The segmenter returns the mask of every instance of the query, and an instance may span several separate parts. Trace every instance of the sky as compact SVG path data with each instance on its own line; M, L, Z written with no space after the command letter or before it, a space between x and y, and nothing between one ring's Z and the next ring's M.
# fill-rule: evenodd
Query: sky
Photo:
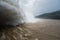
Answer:
M34 21L35 20L36 21L34 17L35 16L40 15L44 13L51 12L55 11L60 10L60 0L20 0L19 4L21 8L22 8L24 13L26 17L26 21Z
M51 12L55 11L60 10L60 0L37 0L39 1L35 2L34 9L33 8L34 15L37 15L45 13Z

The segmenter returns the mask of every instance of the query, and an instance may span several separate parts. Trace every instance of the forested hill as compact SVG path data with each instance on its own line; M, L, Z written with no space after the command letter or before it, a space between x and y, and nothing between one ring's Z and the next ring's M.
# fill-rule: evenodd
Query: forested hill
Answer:
M36 18L40 18L49 19L60 19L60 9L59 11L51 12L52 13L47 13L37 16L36 17Z

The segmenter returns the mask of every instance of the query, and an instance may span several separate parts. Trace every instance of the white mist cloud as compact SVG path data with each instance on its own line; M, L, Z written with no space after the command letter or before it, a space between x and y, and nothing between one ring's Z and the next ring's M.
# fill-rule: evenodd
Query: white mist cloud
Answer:
M33 12L33 7L36 0L20 0L20 4L19 2L21 8L24 10L24 13L26 17L24 18L26 18L26 22L36 22L36 18L35 20L32 10Z

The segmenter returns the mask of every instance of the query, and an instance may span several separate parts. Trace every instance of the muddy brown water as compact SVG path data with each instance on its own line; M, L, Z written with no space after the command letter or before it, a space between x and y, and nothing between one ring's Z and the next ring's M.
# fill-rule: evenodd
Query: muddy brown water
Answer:
M39 22L34 23L30 23L23 25L25 26L15 28L13 29L5 30L4 32L0 32L0 40L60 40L60 20L53 20L47 19L43 19L41 20L37 21Z

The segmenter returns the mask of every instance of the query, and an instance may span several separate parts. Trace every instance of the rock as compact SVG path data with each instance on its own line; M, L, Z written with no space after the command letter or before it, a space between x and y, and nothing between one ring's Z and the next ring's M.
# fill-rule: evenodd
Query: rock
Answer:
M1 1L0 2L0 26L3 26L1 27L0 28L1 29L2 28L6 28L7 25L9 27L7 28L14 27L17 25L22 24L24 23L24 19L20 10L21 9L17 7L8 3L9 2ZM13 3L14 3L14 2L13 1ZM17 4L16 3L16 5L17 5ZM19 5L18 4L18 6L19 6Z

